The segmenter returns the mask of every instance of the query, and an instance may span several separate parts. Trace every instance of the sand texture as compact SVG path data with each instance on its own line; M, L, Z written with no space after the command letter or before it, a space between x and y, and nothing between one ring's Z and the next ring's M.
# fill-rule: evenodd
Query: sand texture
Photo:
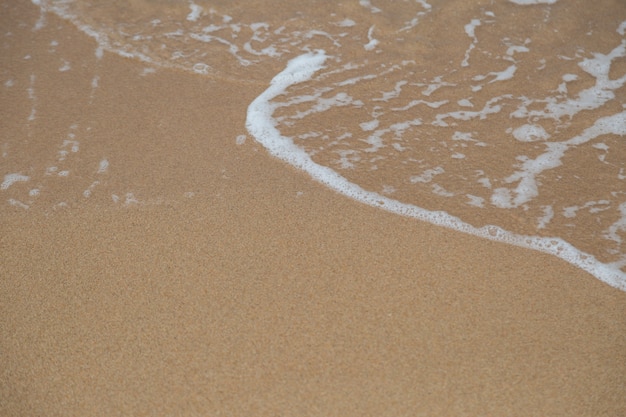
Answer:
M147 64L106 53L98 60L94 42L67 22L47 14L44 28L33 30L41 14L31 3L2 0L0 72L13 86L0 86L0 146L11 158L0 159L0 176L23 169L16 161L28 161L31 177L53 165L59 169L44 178L40 195L23 198L37 184L20 180L0 193L0 416L22 416L617 416L626 415L626 295L563 261L540 253L484 240L370 208L335 193L266 153L245 130L246 106L266 88L267 82L236 82L162 69L146 74ZM83 139L76 153L64 141L70 131ZM71 61L72 71L58 71L64 64L59 55ZM48 151L52 149L69 150L65 158ZM97 91L92 95L94 74L98 74ZM57 175L66 168L71 178Z

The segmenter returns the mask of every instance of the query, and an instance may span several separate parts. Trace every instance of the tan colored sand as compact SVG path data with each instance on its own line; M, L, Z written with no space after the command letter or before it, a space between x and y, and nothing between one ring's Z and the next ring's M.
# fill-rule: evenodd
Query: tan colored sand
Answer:
M29 70L55 81L38 87L38 121L25 127L30 104L23 90L2 90L0 138L37 167L45 167L49 155L30 152L39 142L65 136L74 117L93 127L81 160L72 161L74 172L84 173L86 181L46 182L46 190L27 211L4 203L28 184L16 184L0 194L0 413L7 416L109 416L113 415L232 416L455 416L466 415L626 416L626 294L553 257L475 238L369 208L331 192L285 164L271 158L250 137L240 146L234 139L244 133L245 107L264 87L208 80L165 70L141 77L144 65L107 54L97 63L92 55L94 44L67 24L49 16L47 27L35 33L29 29L39 16L35 7L4 1L3 32L13 31L17 41L0 59L2 69L28 79ZM60 82L56 66L44 64L57 58L45 52L54 37L75 48L77 60L84 55L84 73L77 64L73 82ZM89 199L81 195L102 156L112 165ZM92 105L82 104L94 71L102 77ZM112 193L123 198L131 191L140 204L112 204ZM15 132L30 138L27 144L12 138ZM16 58L28 52L35 57L29 61ZM57 205L62 195L68 207Z

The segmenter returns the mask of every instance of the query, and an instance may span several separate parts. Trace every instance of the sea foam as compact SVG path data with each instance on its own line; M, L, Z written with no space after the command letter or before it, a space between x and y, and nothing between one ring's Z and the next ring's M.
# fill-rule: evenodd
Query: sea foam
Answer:
M512 233L494 225L489 225L477 228L443 211L429 211L414 205L403 203L374 192L368 191L349 181L330 168L318 164L303 150L294 144L292 139L282 135L277 128L273 115L276 106L271 100L286 93L290 86L310 80L313 75L322 68L327 57L323 50L301 55L289 61L285 69L273 78L268 88L249 105L247 113L246 126L250 134L274 156L309 174L313 179L346 196L366 204L398 214L488 239L515 245L544 252L558 257L588 272L604 282L626 292L626 275L617 266L600 263L595 257L577 249L562 239L555 237L526 236ZM605 129L621 129L622 123L610 118L597 123Z

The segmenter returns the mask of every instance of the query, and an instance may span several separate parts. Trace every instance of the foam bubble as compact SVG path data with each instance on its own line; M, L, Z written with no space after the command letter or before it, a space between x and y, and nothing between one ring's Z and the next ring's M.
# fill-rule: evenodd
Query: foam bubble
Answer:
M190 6L189 6L191 10L189 14L187 15L186 19L193 22L197 21L201 14L203 10L204 9L200 6L194 3L190 3Z
M536 141L547 140L550 136L545 130L542 126L538 125L525 124L515 129L512 133L515 139L522 142L532 142Z
M109 168L109 161L106 159L102 159L99 163L97 171L97 174L102 174L107 172Z
M379 43L379 41L373 37L374 26L373 26L369 28L367 36L369 41L364 47L367 51L372 51Z
M29 181L31 177L17 173L12 173L10 174L6 174L3 181L0 185L0 190L6 190L12 185L17 182L22 182Z

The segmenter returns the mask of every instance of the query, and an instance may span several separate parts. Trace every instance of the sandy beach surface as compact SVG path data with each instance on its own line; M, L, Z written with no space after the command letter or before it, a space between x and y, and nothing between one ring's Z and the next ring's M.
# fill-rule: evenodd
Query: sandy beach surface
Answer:
M245 108L268 84L201 77L174 70L145 71L148 65L105 52L99 59L94 52L96 43L67 22L45 14L28 2L1 1L0 106L0 175L17 172L32 176L55 162L61 171L65 163L73 180L49 173L39 193L27 191L39 184L19 180L0 192L0 416L617 416L626 415L626 294L555 257L458 233L368 207L337 194L268 154L245 132ZM80 151L63 158L49 151L51 140L62 150L69 130L84 136ZM73 70L60 71L66 59ZM42 18L46 25L33 29Z

